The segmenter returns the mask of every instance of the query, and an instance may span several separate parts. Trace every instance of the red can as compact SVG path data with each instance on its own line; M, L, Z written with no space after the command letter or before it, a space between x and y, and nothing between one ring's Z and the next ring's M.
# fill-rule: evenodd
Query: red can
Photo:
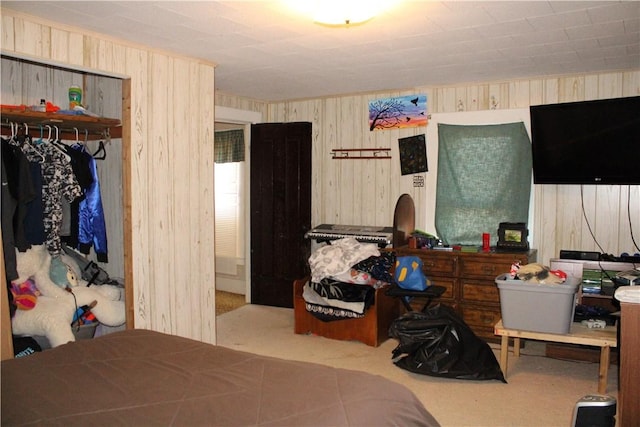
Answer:
M490 251L490 234L488 233L483 233L482 236L482 250L486 252Z

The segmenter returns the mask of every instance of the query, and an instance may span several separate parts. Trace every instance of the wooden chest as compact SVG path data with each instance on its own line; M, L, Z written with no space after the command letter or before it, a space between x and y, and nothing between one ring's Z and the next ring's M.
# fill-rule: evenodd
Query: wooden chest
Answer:
M294 311L294 332L298 334L306 334L310 333L328 338L340 340L351 340L360 341L368 345L377 347L389 337L388 332L391 322L400 316L400 304L397 299L387 296L384 288L376 290L374 303L366 312L363 318L339 320L328 322L323 321L314 316L306 310L305 301L302 296L304 284L309 280L305 278L294 281L293 287Z

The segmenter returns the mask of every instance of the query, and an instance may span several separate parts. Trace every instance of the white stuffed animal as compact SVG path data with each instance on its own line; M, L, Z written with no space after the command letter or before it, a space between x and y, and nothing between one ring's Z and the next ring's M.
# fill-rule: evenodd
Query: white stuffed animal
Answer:
M61 280L53 281L52 259L45 247L41 245L37 245L25 252L17 252L17 268L19 276L14 282L22 283L27 279L32 279L41 293L34 308L30 310L16 310L12 323L13 334L17 335L38 336L46 336L52 348L75 340L71 324L77 308L86 305L90 305L94 300L98 303L90 310L99 322L107 326L119 326L125 323L125 311L124 302L119 300L120 290L112 285L94 285L87 287L84 281L77 279L79 272L77 264L69 257L63 255L61 259L63 263L58 260L54 261L57 267L67 264L70 268L66 273L66 284L60 284Z

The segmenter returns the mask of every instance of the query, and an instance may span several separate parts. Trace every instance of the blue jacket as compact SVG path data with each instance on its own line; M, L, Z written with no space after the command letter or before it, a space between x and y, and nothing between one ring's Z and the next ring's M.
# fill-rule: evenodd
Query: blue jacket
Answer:
M93 178L93 182L85 191L85 198L79 202L79 215L78 249L83 253L88 254L92 245L99 262L108 262L107 235L106 227L97 171L96 160L87 152L90 170ZM86 149L83 145L77 148L86 153Z

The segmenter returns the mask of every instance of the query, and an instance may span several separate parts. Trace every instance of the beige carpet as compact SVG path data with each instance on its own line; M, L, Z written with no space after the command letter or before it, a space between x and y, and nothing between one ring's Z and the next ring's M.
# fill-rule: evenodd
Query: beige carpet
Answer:
M220 316L217 320L217 343L222 346L264 355L319 363L332 366L365 371L383 376L405 385L412 390L443 427L524 426L538 427L569 426L576 401L585 395L597 393L598 363L555 360L544 356L544 343L528 341L519 359L509 358L508 385L497 381L474 381L438 378L410 373L395 366L391 360L391 353L397 342L391 338L376 348L356 342L343 342L310 335L297 335L293 333L293 309L270 307L249 304ZM618 366L613 364L609 371L608 394L617 398ZM498 345L491 345L498 358Z
M216 290L216 316L223 314L236 309L246 304L245 295L238 294L224 291Z

